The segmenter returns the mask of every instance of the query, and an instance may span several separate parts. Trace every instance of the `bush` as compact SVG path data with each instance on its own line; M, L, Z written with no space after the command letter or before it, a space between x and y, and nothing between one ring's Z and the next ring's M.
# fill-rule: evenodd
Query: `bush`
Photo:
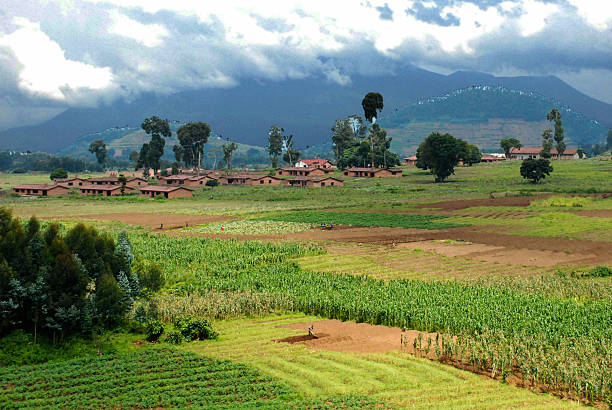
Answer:
M218 186L218 181L215 179L211 179L207 180L205 185L210 187L214 187Z
M51 172L50 177L52 180L59 178L67 178L68 176L68 174L66 170L62 168L56 168L55 170Z
M550 176L550 173L554 170L548 159L533 159L529 158L522 161L520 169L520 173L522 177L526 179L530 179L534 184L545 178L546 176Z
M156 264L143 265L142 263L137 263L135 267L135 271L137 272L139 282L141 289L145 289L151 292L155 292L161 289L165 282L164 276L162 270L160 266Z
M201 340L214 339L219 335L213 329L211 324L205 318L184 317L176 320L174 324L175 328L180 331L185 340L189 341L196 340Z
M585 271L575 271L571 272L571 275L578 278L599 278L608 277L612 276L612 268L607 266L599 265L601 266L596 266L589 269Z
M150 342L157 342L161 336L164 332L164 328L162 323L158 320L152 320L147 323L146 330L146 340Z
M166 337L165 338L167 342L173 344L177 345L182 344L184 340L185 340L183 335L177 328L166 333Z
M13 174L20 174L28 172L23 168L14 168L12 171Z

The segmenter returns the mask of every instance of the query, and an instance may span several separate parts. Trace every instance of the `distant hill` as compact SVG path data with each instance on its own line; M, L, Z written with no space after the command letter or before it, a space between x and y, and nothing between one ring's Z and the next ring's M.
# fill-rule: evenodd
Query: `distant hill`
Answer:
M265 145L269 126L277 124L294 135L296 145L311 146L329 142L334 120L362 112L361 101L366 92L377 91L384 95L384 115L389 115L409 103L474 85L502 86L510 89L537 93L556 100L607 126L612 128L612 106L584 95L556 77L497 77L483 73L465 72L443 75L413 67L406 67L392 74L375 76L353 76L349 85L344 86L316 77L279 81L245 80L233 88L186 91L170 95L144 94L129 103L122 100L95 108L72 108L39 125L16 128L0 132L0 148L55 152L62 150L82 136L125 124L137 128L144 118L154 115L183 122L192 121L204 121L209 123L216 134L250 145Z
M553 127L546 119L546 114L555 106L561 112L567 145L589 147L593 144L602 140L607 133L607 128L598 121L591 120L558 101L535 93L509 89L499 86L475 86L457 90L441 96L418 101L381 118L381 126L385 127L393 138L392 149L404 156L413 153L421 141L433 131L448 132L478 146L482 149L493 150L500 149L499 142L503 137L516 137L525 145L540 145L542 130Z
M93 154L89 153L88 148L91 142L96 139L104 139L110 157L119 160L128 160L131 151L139 151L144 143L150 141L150 137L141 128L125 126L123 127L114 127L103 131L90 134L80 137L70 145L59 151L58 155L84 158L95 160ZM234 155L233 163L239 165L251 162L257 163L268 160L266 148L238 143L238 148ZM202 160L203 165L210 164L214 161L213 156L208 154L215 148L221 150L222 145L229 142L212 133L205 145ZM183 123L177 122L171 122L170 127L174 136L165 139L166 141L163 158L172 161L174 160L173 146L178 143L176 132ZM217 158L217 164L221 163L222 153L218 153Z

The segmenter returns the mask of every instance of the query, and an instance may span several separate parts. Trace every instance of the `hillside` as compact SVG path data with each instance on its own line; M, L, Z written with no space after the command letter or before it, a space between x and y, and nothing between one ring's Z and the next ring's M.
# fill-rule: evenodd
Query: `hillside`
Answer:
M393 139L393 149L402 155L413 153L420 142L432 131L448 132L486 150L499 149L499 140L505 137L516 137L526 145L540 145L542 131L553 126L545 120L546 114L555 106L561 112L567 145L573 147L582 146L587 147L603 139L607 132L607 128L597 121L590 120L562 103L535 93L508 89L503 87L476 86L458 90L446 95L422 100L407 106L381 118L380 124L386 128Z
M310 146L329 142L330 130L335 120L362 111L360 103L365 93L376 90L384 95L385 107L383 114L389 114L411 102L447 93L476 84L505 87L511 89L537 93L559 101L590 118L598 120L607 126L612 126L612 106L584 95L556 77L497 77L483 73L459 72L449 75L442 75L414 67L404 67L391 74L376 76L353 76L349 85L343 86L318 77L277 81L244 81L232 88L185 91L170 95L144 94L129 103L121 100L95 108L71 108L50 120L34 126L16 128L0 132L0 149L16 149L55 152L62 150L82 136L120 125L138 126L144 118L154 115L183 122L194 121L207 121L217 134L251 145L265 145L268 130L271 125L278 124L294 135L296 144L302 146Z
M141 128L125 126L112 128L80 137L73 143L58 152L59 155L65 155L75 157L82 157L94 160L94 156L88 152L89 144L96 139L104 139L110 157L115 159L128 160L131 151L139 151L143 144L149 141L150 137ZM263 160L267 161L267 155L263 147L238 143L238 148L234 155L234 164L258 163ZM211 150L215 148L221 150L222 145L229 142L212 133L204 148L203 165L213 163L214 159ZM176 133L183 123L173 121L170 125L173 134L171 138L167 138L163 158L174 161L173 145L178 144ZM217 164L221 161L222 153L217 153Z

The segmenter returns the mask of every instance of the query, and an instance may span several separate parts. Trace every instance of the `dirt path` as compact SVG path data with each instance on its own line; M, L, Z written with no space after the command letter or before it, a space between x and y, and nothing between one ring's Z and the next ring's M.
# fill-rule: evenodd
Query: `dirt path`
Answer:
M304 334L274 341L276 342L299 343L314 349L342 352L377 353L382 353L394 350L400 350L414 354L413 342L420 332L425 340L430 336L435 339L435 334L424 333L414 330L407 330L402 333L402 329L364 323L344 322L337 320L323 320L318 321L284 325L278 325L278 327L302 330ZM308 329L311 325L313 329L313 336L308 336ZM404 346L401 345L404 340Z
M192 226L201 224L232 220L234 218L225 216L213 215L168 214L138 213L111 213L107 214L72 215L68 218L81 219L89 219L109 221L118 221L127 224L145 226L164 230L184 227L187 225Z

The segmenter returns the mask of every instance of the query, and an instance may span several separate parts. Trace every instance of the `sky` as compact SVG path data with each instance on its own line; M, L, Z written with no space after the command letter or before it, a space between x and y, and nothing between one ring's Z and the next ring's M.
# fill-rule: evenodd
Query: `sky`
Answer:
M212 87L233 87L246 80L278 81L310 77L349 86L354 75L391 74L403 66L412 65L445 74L460 70L472 70L498 75L556 75L587 95L612 104L612 0L429 0L425 1L271 0L260 1L222 0L0 0L0 130L44 121L70 107L91 107L121 99L131 100L143 92L167 93Z

